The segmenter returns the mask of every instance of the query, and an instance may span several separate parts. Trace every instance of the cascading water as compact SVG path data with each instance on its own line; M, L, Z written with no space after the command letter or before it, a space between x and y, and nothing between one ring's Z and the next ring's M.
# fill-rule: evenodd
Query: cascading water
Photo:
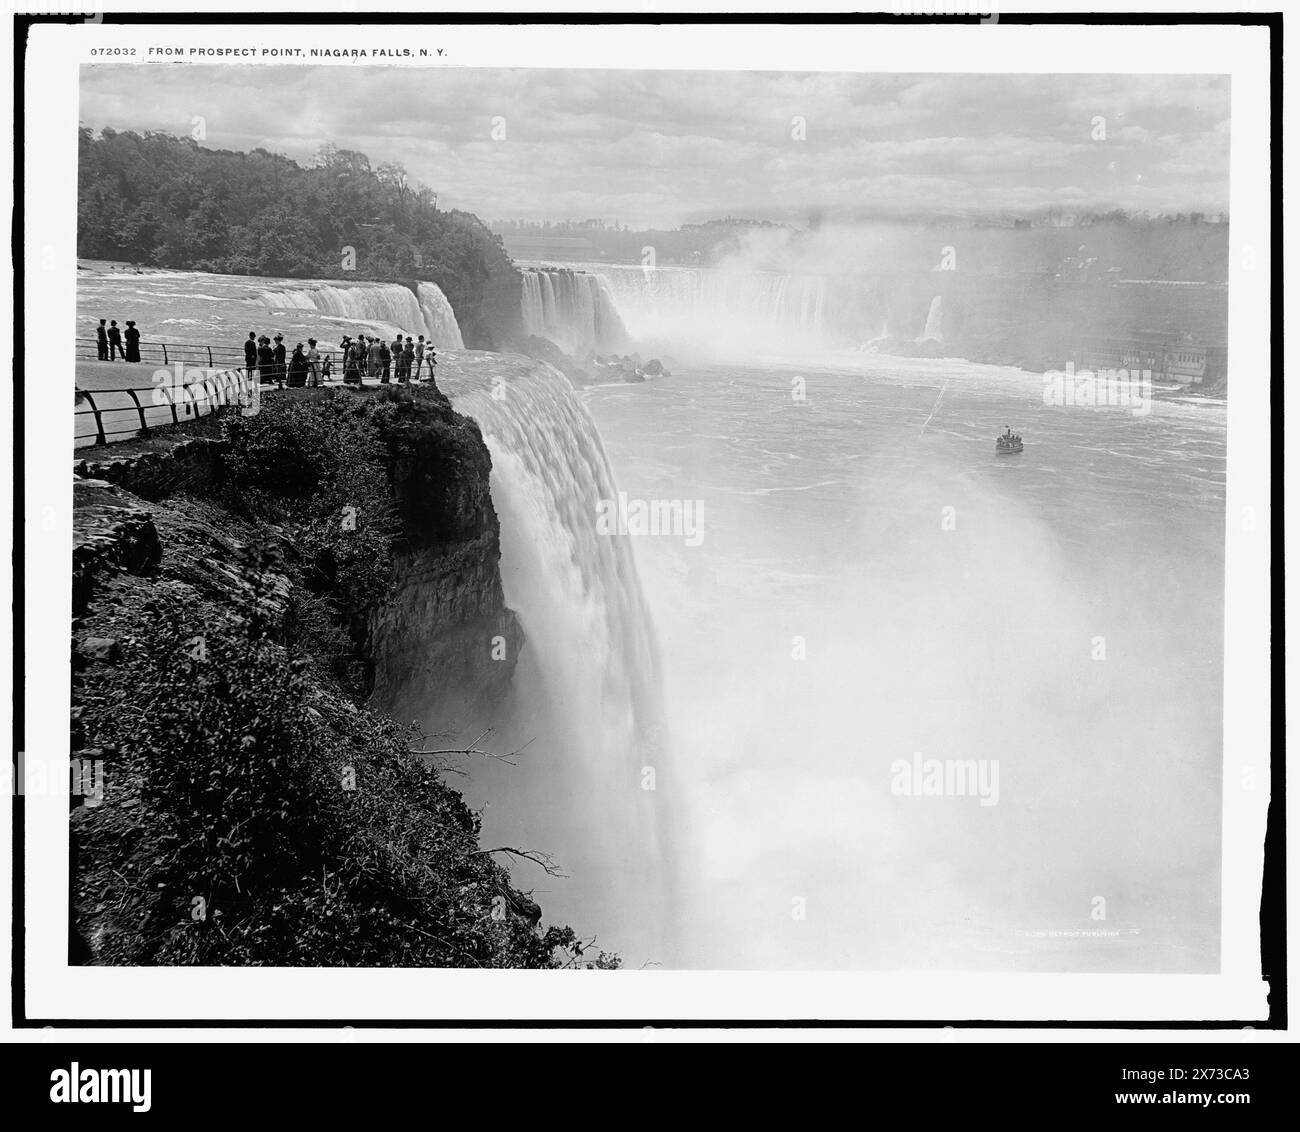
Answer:
M628 349L628 336L610 292L607 280L602 275L557 268L529 268L522 271L521 311L528 333L549 339L568 352L580 356L593 352L606 353Z
M461 333L450 304L436 284L420 282L417 294L401 284L365 283L342 287L326 283L317 283L296 287L263 291L261 297L267 308L312 311L339 319L352 320L381 328L387 333L422 334L437 347L448 349L463 349Z
M441 289L435 284L421 281L417 286L417 298L424 317L426 337L437 347L448 349L464 349L463 338L452 306Z
M675 267L608 266L602 267L613 299L631 334L640 341L659 343L670 349L692 343L713 344L729 356L742 356L753 352L793 350L819 345L823 336L827 297L824 277L752 270L729 270Z
M498 789L484 792L503 824L499 832L527 838L556 857L572 879L544 890L548 919L601 926L600 946L662 962L668 959L675 916L676 871L667 825L676 788L663 756L669 745L664 724L658 649L628 536L599 532L597 503L617 498L617 489L596 426L566 378L550 366L519 357L466 351L439 370L439 382L457 409L478 421L492 455L491 493L501 521L502 571L506 600L519 617L527 639L515 677L515 737L536 742Z
M942 324L943 316L941 295L935 295L930 304L924 329L916 341L919 343L929 341L942 341Z

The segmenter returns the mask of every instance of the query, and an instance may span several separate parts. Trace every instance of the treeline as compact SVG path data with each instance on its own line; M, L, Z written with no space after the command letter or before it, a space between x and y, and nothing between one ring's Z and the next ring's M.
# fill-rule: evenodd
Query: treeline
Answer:
M493 221L490 228L500 236L584 238L598 250L600 258L617 263L640 263L644 247L654 247L656 263L667 264L708 266L719 263L741 252L747 235L757 230L768 229L793 235L797 230L791 226L767 221L728 217L697 224L685 224L675 229L634 229L600 220L572 221Z
M520 333L520 278L498 238L471 212L439 210L433 190L410 181L402 165L388 162L373 169L365 154L326 145L309 167L261 148L245 153L204 148L191 139L155 132L92 131L82 126L79 141L78 255L159 267L247 275L434 282L452 303L467 346L491 349Z

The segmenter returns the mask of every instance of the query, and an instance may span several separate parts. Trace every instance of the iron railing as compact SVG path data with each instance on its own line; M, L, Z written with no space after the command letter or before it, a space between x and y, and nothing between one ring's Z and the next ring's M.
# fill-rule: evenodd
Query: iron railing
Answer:
M215 372L200 372L195 379L162 382L152 387L106 388L91 390L77 388L75 417L94 416L94 446L106 445L111 437L146 436L154 426L181 423L182 419L197 419L223 406L236 405L247 415L255 414L260 406L260 382L250 377L242 367ZM107 405L99 403L111 394L128 396L131 403L123 405ZM127 414L128 427L107 427L119 422L105 419L110 414ZM89 434L76 437L79 443Z
M246 362L243 346L217 346L193 343L149 342L140 341L141 363L149 363L167 365L177 362L214 367L242 368ZM90 360L98 360L98 342L96 337L76 337L76 358Z

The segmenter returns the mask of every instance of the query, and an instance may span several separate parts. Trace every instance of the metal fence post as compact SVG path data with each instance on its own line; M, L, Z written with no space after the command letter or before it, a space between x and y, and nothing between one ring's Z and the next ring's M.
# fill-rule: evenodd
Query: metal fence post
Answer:
M141 404L136 390L132 388L126 390L129 394L135 404L140 420L140 432L147 434L149 430L146 419L144 407Z
M97 437L95 443L97 445L106 445L106 436L101 414L90 393L83 390L83 395L89 403L95 418Z

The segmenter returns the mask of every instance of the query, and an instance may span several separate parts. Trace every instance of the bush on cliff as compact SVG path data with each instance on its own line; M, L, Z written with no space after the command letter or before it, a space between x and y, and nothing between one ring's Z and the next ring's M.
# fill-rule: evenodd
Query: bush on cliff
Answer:
M116 712L91 714L97 740L118 750L124 764L113 767L116 783L136 781L139 803L83 825L79 857L96 863L111 860L132 891L139 930L114 933L114 961L139 964L270 965L389 965L550 967L567 964L582 954L582 944L568 928L537 929L537 906L511 886L509 874L478 843L479 821L453 790L409 752L413 737L391 721L366 712L309 677L308 664L278 644L274 637L275 555L256 547L242 568L245 595L224 618L200 608L183 586L163 583L148 601L138 647L127 650L123 666L96 670L94 704L122 693ZM133 847L128 860L118 860L122 843Z
M489 850L479 847L480 820L412 750L420 736L357 705L284 641L292 591L278 546L251 541L244 545L232 598L218 605L182 581L123 578L111 606L118 627L132 626L116 663L89 665L79 676L75 697L80 725L93 749L114 752L104 803L74 815L78 924L95 961L120 964L449 966L496 967L618 966L617 957L585 958L586 945L567 927L539 927L540 911Z
M257 416L232 418L227 425L228 450L221 459L225 501L230 508L258 524L267 537L277 537L286 546L286 566L302 589L293 596L299 614L291 628L302 633L305 647L326 655L341 677L351 660L355 644L343 630L353 616L383 600L391 584L394 540L399 528L386 467L387 450L381 434L383 422L397 411L393 404L335 389L322 400L269 399Z

